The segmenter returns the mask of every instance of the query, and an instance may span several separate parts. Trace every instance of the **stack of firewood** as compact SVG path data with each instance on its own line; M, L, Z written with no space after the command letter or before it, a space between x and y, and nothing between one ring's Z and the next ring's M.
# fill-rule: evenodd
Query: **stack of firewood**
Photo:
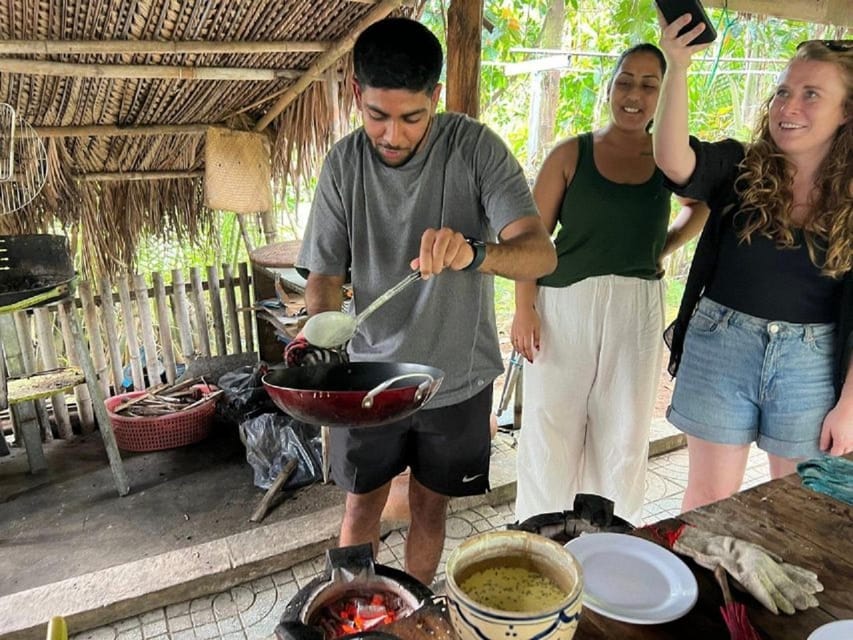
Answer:
M189 410L222 394L223 390L216 390L209 394L196 385L205 385L204 379L199 377L190 379L171 385L162 384L148 389L145 394L126 401L113 408L112 412L125 417L154 417L168 415Z

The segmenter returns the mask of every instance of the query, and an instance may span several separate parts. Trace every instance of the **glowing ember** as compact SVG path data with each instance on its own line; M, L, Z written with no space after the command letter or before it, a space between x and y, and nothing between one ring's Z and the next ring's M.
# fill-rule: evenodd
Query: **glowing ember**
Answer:
M350 594L323 606L313 624L323 629L326 640L333 640L357 633L376 629L409 614L411 610L398 595L387 592L379 592L372 595L354 595Z

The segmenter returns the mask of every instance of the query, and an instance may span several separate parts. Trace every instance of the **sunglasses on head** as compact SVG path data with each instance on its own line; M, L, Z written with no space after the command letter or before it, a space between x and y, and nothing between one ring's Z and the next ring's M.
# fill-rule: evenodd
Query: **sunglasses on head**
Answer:
M797 46L797 50L808 44L815 43L820 44L831 51L838 52L853 52L853 39L835 40L809 40L801 42Z

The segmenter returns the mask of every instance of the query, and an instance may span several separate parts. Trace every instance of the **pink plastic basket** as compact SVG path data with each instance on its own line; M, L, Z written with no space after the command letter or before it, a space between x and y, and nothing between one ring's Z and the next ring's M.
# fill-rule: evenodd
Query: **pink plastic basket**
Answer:
M209 433L212 426L216 403L216 397L201 403L194 408L163 416L147 417L124 416L114 413L113 409L124 402L144 395L146 391L136 391L107 398L105 404L118 447L124 450L138 452L156 451L189 445L203 440ZM211 393L216 388L206 385L197 385L205 395Z

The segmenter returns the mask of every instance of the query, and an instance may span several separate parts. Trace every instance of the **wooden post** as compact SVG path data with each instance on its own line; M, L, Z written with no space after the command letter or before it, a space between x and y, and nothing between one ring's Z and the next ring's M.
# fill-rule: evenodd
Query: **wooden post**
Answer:
M50 370L60 368L55 348L53 329L54 325L52 315L46 306L33 308L37 337L41 355L42 370ZM57 393L50 396L53 413L59 434L62 439L69 440L74 437L69 415L65 393Z
M151 313L150 303L148 295L148 289L143 276L139 274L135 274L132 279L137 304L145 353L145 367L148 373L148 387L160 384L160 369Z
M113 385L113 393L118 394L122 392L123 366L113 299L112 283L107 276L101 276L100 281L101 313L104 324L108 348Z
M47 464L42 445L36 410L33 402L24 402L9 406L17 439L24 443L31 473L37 473L47 469ZM0 314L0 338L4 345L8 376L19 376L24 375L23 359L14 321L10 314Z
M231 265L226 263L222 263L223 275L223 287L225 295L227 318L228 316L231 341L231 352L237 354L242 353L242 347L237 309L236 296Z
M189 311L188 302L186 294L186 287L181 269L172 269L172 305L174 318L179 332L181 347L181 351L184 361L188 363L195 356L195 352L193 344Z
M118 278L119 295L124 319L126 336L134 390L140 391L145 389L144 378L140 357L140 351L136 331L136 324L130 292L129 278L125 275Z
M89 336L89 347L93 360L94 367L105 396L110 396L110 385L107 373L107 365L99 323L97 309L91 287L88 282L79 282L78 289L84 313L85 326Z
M69 295L69 300L60 304L58 312L61 330L69 363L74 366L80 366L74 333L71 324L70 314L77 311L71 306L75 303ZM91 393L86 384L81 384L74 387L74 395L82 433L87 434L95 431L95 419L93 411Z
M450 111L466 114L473 118L477 118L479 114L479 84L482 41L481 37L483 16L483 0L451 0L448 12L446 109Z
M24 370L24 375L32 375L37 369L33 349L32 333L30 329L30 323L26 311L18 311L13 313L18 338L21 348L21 353ZM42 399L34 400L34 406L43 440L48 441L53 440L53 435L51 429L45 401Z
M241 305L243 309L243 321L246 351L250 353L254 351L253 328L253 317L251 309L250 284L250 277L247 263L241 262L238 267L239 271L239 283L241 294Z
M116 488L120 496L126 495L129 491L129 484L118 449L100 385L96 382L96 375L89 351L84 342L81 329L73 299L69 297L60 303L60 316L66 319L70 337L69 358L73 352L86 380L87 395L91 394L91 404L90 409L97 418L102 441L106 449Z
M158 272L152 272L152 278L159 329L160 342L160 346L165 373L168 384L174 383L176 379L176 366L173 345L171 335L171 329L167 304L165 287L162 275Z
M270 363L280 363L283 359L283 346L276 338L275 330L270 323L260 318L255 314L255 328L257 333L258 351L260 360ZM276 297L274 282L275 275L269 271L255 263L252 263L252 283L255 302Z
M276 241L277 235L277 226L275 217L272 211L266 211L260 213L261 220L261 224L266 244L271 244Z
M203 294L203 285L200 267L191 267L192 301L195 310L195 315L197 320L201 355L207 357L211 356L210 340L207 321L207 317Z
M215 265L209 265L207 269L208 279L208 291L211 308L211 312L217 349L217 355L227 355L226 339L222 311L222 307L220 295L218 271Z

